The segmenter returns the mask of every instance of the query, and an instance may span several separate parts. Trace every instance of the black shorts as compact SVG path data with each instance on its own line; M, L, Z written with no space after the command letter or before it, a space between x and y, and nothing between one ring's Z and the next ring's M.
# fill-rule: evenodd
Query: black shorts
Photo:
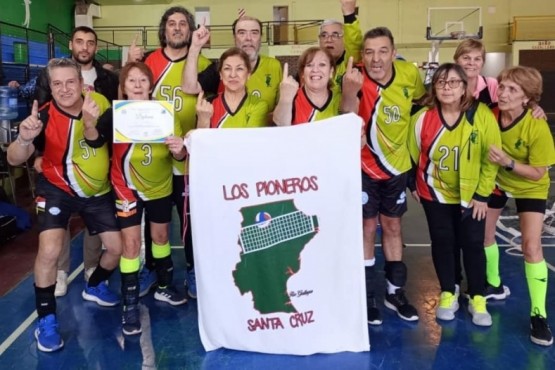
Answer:
M407 211L406 190L408 173L404 173L387 180L376 180L372 179L364 172L362 172L362 196L363 218L366 219L377 217L378 213L388 217L401 217Z
M142 216L144 211L149 222L159 223L163 224L171 222L172 204L171 195L165 197L153 200L145 201L138 199L136 201L132 202L116 199L117 217L118 222L121 229L139 225L141 225Z
M517 210L517 213L528 212L534 212L538 213L545 214L547 203L547 199L535 199L515 198L515 202ZM504 208L508 200L508 198L506 194L498 189L491 195L488 202L488 207L494 209L500 209Z
M85 198L71 195L53 185L45 179L43 175L39 175L37 180L36 191L37 195L36 200L36 208L39 227L39 231L61 228L66 229L72 213L79 213L86 225L91 235L95 235L103 232L114 231L120 231L115 216L114 202L112 192L100 196Z

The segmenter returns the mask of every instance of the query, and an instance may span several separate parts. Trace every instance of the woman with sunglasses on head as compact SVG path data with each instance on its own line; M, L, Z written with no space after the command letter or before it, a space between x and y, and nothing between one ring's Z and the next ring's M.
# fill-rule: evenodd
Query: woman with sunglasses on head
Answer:
M498 166L486 159L490 144L499 145L501 138L493 115L487 106L476 102L468 91L468 81L463 69L459 65L447 63L440 66L433 77L430 94L425 103L426 107L413 117L409 134L409 149L416 168L415 183L409 184L413 194L422 204L426 215L431 240L432 258L441 289L436 317L441 320L453 320L459 307L458 301L460 289L456 280L455 256L459 247L463 253L463 262L468 281L469 309L474 324L480 326L491 326L492 320L487 310L484 296L485 266L485 255L483 246L487 200L493 189Z
M489 201L486 223L485 245L495 244L496 223L509 197L514 198L520 223L521 245L525 263L525 273L531 300L531 324L530 339L535 344L549 346L553 343L553 337L547 322L546 302L548 269L543 256L541 240L546 203L549 192L550 182L548 166L555 164L555 151L552 134L545 119L537 119L533 117L530 107L538 105L542 92L542 77L536 69L528 67L519 66L503 70L499 76L498 103L499 112L497 118L501 132L502 146L492 146L489 152L489 159L500 167L496 180L497 186ZM498 268L494 277L500 281Z

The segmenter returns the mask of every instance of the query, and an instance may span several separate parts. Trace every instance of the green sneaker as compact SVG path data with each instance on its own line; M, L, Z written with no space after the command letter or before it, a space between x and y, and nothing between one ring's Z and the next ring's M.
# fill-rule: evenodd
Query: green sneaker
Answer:
M458 298L458 294L454 294L450 292L446 291L441 293L439 301L439 305L437 306L436 313L436 317L437 319L449 321L455 319L455 314L459 308Z
M492 320L491 316L488 312L486 306L487 301L485 297L479 295L475 295L474 297L469 300L469 304L468 308L471 315L473 324L480 326L492 326Z

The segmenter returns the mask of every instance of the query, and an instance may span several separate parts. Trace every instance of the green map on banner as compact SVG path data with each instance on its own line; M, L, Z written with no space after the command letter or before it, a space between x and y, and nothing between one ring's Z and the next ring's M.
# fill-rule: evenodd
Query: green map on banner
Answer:
M318 221L317 216L309 216L298 210L292 200L286 200L246 207L240 210L243 217L239 241L242 250L240 255L241 259L233 272L234 281L241 294L252 293L254 308L262 314L274 313L278 312L293 313L297 312L290 299L287 287L287 280L298 272L301 266L301 252L318 231Z

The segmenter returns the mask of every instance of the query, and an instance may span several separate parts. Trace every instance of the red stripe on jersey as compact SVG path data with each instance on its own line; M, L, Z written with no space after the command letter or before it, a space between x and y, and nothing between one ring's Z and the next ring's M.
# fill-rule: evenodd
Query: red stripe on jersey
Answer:
M72 195L77 195L70 186L70 182L67 174L68 157L72 155L70 153L72 142L72 125L75 117L71 117L56 108L55 104L50 104L44 108L48 110L48 122L45 123L45 145L41 167L42 167L43 174L48 181L60 189Z
M219 94L213 101L212 103L214 111L211 120L211 128L220 128L223 123L228 116L229 112L224 102L223 98L223 94Z
M132 144L116 143L118 144L113 144L113 152L111 170L111 180L113 188L116 194L116 198L131 201L137 200L133 191L129 187L130 181L126 177L124 169L130 160L127 155L131 155Z
M292 125L300 124L310 122L312 121L316 113L315 107L306 94L304 88L298 89L298 91L296 96L294 100L293 113L292 121Z
M380 86L367 75L364 65L360 65L364 77L363 86L361 90L362 94L360 98L359 111L359 115L364 119L364 132L366 133L367 145L361 151L361 165L364 172L368 174L372 179L385 180L395 176L382 165L379 154L381 148L374 148L372 142L371 137L379 137L379 128L377 122L378 114L376 107L381 99L380 92Z
M145 64L149 67L153 74L154 80L154 86L158 86L160 81L166 72L170 68L172 61L163 53L161 48L156 50L149 55L145 61Z
M428 173L433 165L430 159L430 153L433 148L436 141L444 128L441 118L437 109L435 108L423 113L420 132L420 156L418 166L416 181L417 190L421 198L431 201L435 201L438 199L432 186L428 185Z

